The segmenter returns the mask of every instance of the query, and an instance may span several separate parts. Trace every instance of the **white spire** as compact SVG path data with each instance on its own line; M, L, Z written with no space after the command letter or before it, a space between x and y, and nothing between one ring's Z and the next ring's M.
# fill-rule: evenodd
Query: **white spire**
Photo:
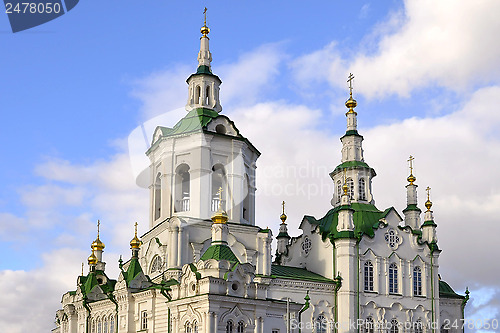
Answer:
M206 13L207 9L205 6L204 13L204 24L202 28L201 27L201 32L203 36L200 39L200 50L198 54L198 60L199 66L208 66L209 70L211 70L211 65L212 57L209 48L209 39L208 34L211 30L207 27L206 20Z

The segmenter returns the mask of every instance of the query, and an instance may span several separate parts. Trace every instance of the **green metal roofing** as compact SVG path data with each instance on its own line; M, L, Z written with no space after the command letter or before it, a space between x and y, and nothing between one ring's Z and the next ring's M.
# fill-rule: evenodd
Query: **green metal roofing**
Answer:
M211 71L209 66L203 65L199 65L197 69L196 74L209 74L213 75L213 73Z
M86 276L81 276L80 279L82 285L81 289L84 295L89 295L96 286L100 286L101 290L105 293L113 292L116 284L116 280L109 279L103 271L94 271L96 272L91 272ZM106 279L106 283L99 284L97 277L99 275L103 275Z
M127 285L133 280L141 273L143 272L138 259L136 257L132 257L126 272L124 272L125 278Z
M172 128L163 127L159 127L162 133L162 136L171 136L188 133L200 131L213 119L219 116L217 112L211 109L205 108L197 108L188 112L188 114L177 122L177 124Z
M349 208L353 210L353 221L355 226L354 235L359 237L364 234L368 235L370 237L374 237L374 230L378 228L380 220L386 216L393 207L389 208L384 211L379 210L372 204L352 203ZM323 239L332 238L341 238L346 236L347 234L337 232L338 216L338 212L342 209L346 208L342 206L338 206L328 211L324 217L318 220L311 216L304 217L312 224L319 225L321 234Z
M271 276L274 278L282 278L287 279L302 280L318 282L335 283L335 281L313 272L307 270L303 268L294 267L278 265L271 265Z
M416 204L410 204L402 211L405 212L410 211L414 211L421 212L421 211L417 206Z
M280 232L277 236L276 238L291 238L287 232Z
M336 167L332 173L335 173L344 169L349 168L361 167L371 169L374 173L374 170L370 168L368 164L364 162L360 161L347 161L343 163L342 163Z
M445 281L440 280L439 283L439 294L440 298L448 298L465 299L465 296L460 295L456 293L455 292Z
M236 262L238 263L239 261L232 251L227 245L223 244L216 244L210 246L201 257L200 259L203 260L215 259L216 260L226 260L232 262Z
M340 138L342 140L344 137L349 136L357 136L362 138L364 137L360 135L357 131L358 130L349 130L347 131L346 131L345 135Z

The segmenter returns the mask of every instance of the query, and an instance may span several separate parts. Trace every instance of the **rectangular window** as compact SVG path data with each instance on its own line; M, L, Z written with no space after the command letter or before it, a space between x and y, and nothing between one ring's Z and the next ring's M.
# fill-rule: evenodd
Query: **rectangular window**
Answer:
M370 260L364 263L364 290L366 291L370 291L370 292L374 291L374 280L373 265Z
M141 312L141 329L143 330L147 329L148 319L147 315L147 311L145 310Z

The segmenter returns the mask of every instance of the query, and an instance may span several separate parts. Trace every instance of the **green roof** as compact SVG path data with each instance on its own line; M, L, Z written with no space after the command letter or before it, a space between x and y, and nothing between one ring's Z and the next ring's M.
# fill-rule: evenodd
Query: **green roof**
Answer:
M346 131L345 135L340 138L342 140L344 137L349 136L357 136L362 138L364 137L360 135L357 131L358 130L349 130L347 131Z
M450 298L461 299L465 299L465 296L460 295L456 293L455 292L445 281L440 280L439 283L439 294L440 298Z
M209 66L203 65L199 65L197 69L196 74L209 74L213 75L213 73L211 71Z
M341 171L348 168L365 168L370 169L374 177L376 175L375 170L370 167L367 163L360 161L347 161L343 163L342 163L335 168L330 174L331 175L336 174Z
M386 216L393 208L389 208L384 211L380 211L373 204L351 203L350 207L353 211L353 221L355 226L354 235L359 236L365 234L370 237L374 237L374 230L378 228L380 220ZM318 220L311 216L304 217L312 224L319 225L321 234L324 239L331 237L336 238L343 238L345 233L340 233L337 231L338 217L338 212L345 207L341 206L338 206L328 211L324 217Z
M304 280L309 281L320 282L335 283L334 281L316 273L307 270L303 268L294 267L278 265L271 265L271 274L273 278L279 278L299 280Z
M416 204L410 204L402 211L405 212L410 211L414 211L421 212L421 211L417 206Z
M238 263L239 261L230 248L230 247L224 244L216 244L210 246L201 257L200 259L203 260L215 259L216 260L226 260L232 262L236 262Z
M116 280L109 279L103 271L94 271L96 272L91 272L86 276L80 276L80 280L82 285L81 289L84 295L89 295L96 286L100 286L101 290L105 293L108 293L114 291L115 283L116 285ZM97 279L97 275L101 274L106 277L106 283L100 285Z
M178 121L176 125L172 128L163 127L159 126L163 136L171 136L188 133L200 131L213 119L219 116L217 112L211 109L205 108L196 108L190 111L189 111L187 115Z
M138 259L136 257L132 257L126 272L124 272L125 278L127 285L133 280L141 273L143 272Z

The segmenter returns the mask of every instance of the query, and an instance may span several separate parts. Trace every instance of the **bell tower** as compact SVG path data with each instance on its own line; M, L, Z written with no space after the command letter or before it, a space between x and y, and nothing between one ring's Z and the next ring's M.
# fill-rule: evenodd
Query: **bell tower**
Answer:
M158 126L153 135L152 145L146 153L150 160L150 228L174 216L203 220L209 220L220 206L227 212L229 222L255 225L255 179L256 161L260 153L249 140L243 137L233 121L223 114L219 99L220 78L212 73L211 63L212 57L209 48L209 29L206 23L206 8L205 20L201 29L200 48L197 59L198 65L196 72L187 78L188 90L188 101L186 107L187 114L171 128ZM222 197L216 194L222 188Z

